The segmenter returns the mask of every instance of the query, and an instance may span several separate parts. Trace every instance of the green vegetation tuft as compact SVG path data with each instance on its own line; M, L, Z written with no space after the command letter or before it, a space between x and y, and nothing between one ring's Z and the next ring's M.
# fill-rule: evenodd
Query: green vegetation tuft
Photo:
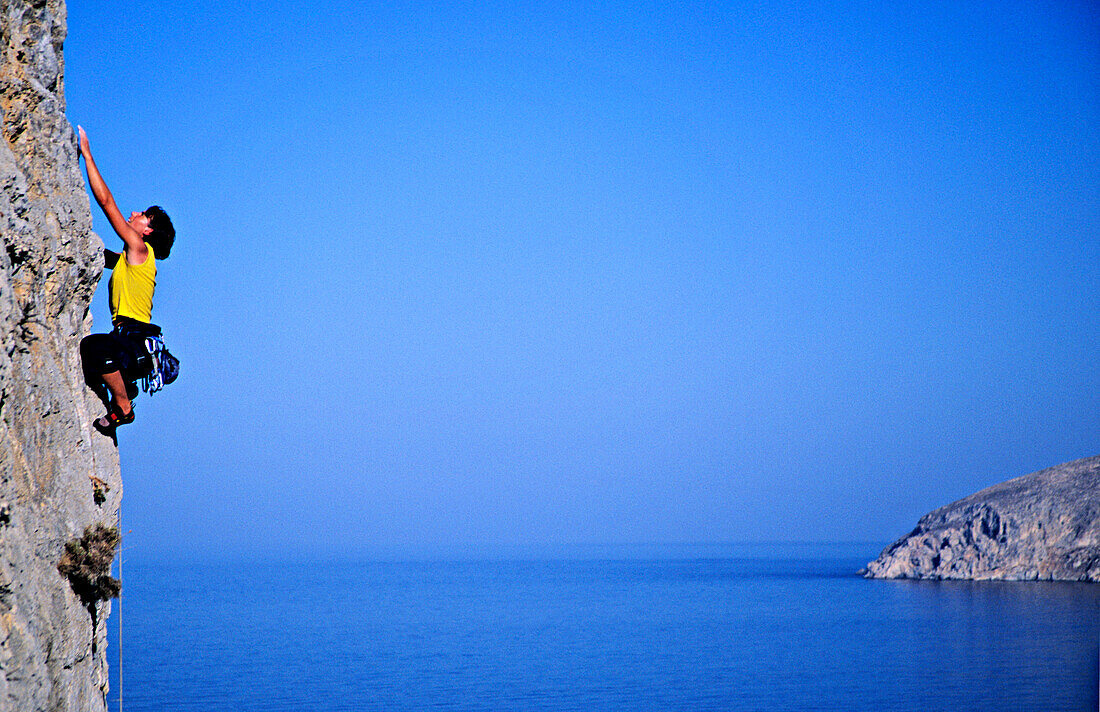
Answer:
M64 552L58 565L58 571L68 578L74 592L89 607L100 601L118 597L121 589L121 581L110 576L110 568L121 540L119 529L98 524L93 527L86 528L83 537L73 539L66 543Z

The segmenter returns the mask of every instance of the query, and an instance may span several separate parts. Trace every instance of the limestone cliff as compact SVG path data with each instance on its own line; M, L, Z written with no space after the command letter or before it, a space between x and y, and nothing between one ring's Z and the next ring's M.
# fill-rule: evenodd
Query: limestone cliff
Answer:
M91 215L78 160L73 130L64 115L62 44L65 36L65 6L60 0L0 0L0 105L3 140L0 144L0 231L4 248L0 253L0 593L0 710L104 710L107 683L105 623L110 604L102 603L94 610L98 625L57 569L66 542L96 523L115 526L122 487L114 445L90 427L99 407L82 384L77 344L90 327L88 305L101 271L100 241L91 231ZM107 500L95 503L91 475L108 483Z
M1004 482L931 512L920 519L914 530L891 545L860 573L872 578L968 579L1100 581L1100 456L1074 461Z

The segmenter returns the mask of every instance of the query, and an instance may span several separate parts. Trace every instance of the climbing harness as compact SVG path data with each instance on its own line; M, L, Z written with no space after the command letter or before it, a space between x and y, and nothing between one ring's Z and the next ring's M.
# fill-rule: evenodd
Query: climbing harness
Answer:
M141 354L135 367L146 367L150 369L144 376L140 378L142 389L151 395L177 379L179 372L179 360L169 352L165 344L161 328L155 324L142 322L126 317L119 317L115 323L114 333L140 345L145 354Z

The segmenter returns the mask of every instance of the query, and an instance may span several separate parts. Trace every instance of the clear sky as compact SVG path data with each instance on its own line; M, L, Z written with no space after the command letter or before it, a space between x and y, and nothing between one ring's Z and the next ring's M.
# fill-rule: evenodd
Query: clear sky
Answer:
M87 129L94 154L123 211L163 204L180 233L171 258L160 264L154 315L183 364L179 382L137 402L138 421L120 431L129 551L413 552L436 548L635 542L892 540L931 509L1005 479L1100 451L1100 10L1092 2L779 3L384 3L74 2L65 49L68 116ZM93 304L96 331L109 328L105 285ZM97 210L96 229L112 246L119 242Z

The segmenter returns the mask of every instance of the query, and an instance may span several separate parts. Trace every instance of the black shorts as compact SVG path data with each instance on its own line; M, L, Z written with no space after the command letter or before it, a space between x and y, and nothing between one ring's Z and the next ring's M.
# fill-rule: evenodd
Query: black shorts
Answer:
M107 334L93 334L82 339L80 347L82 367L86 381L101 381L103 374L120 371L125 381L131 382L150 374L152 367L152 360L144 344L144 338L125 334L117 329Z

